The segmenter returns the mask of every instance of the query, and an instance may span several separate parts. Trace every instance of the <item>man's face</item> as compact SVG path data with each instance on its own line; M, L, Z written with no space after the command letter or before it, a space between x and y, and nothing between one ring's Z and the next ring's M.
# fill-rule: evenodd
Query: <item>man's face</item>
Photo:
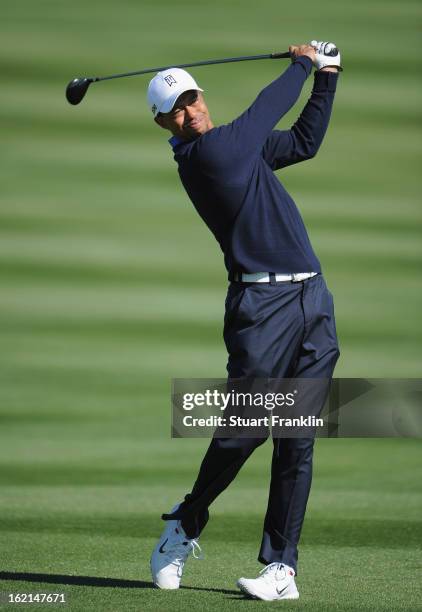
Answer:
M174 135L186 141L194 140L209 130L213 127L208 110L201 92L194 90L189 90L180 95L173 108L169 113L160 113L155 117L155 121L162 127L168 130Z

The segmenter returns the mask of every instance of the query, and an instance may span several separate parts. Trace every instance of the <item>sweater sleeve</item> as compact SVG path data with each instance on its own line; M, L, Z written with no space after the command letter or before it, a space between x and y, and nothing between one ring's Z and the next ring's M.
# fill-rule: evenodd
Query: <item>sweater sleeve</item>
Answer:
M261 154L263 146L278 122L290 109L298 99L305 81L312 69L312 60L306 56L301 56L286 69L283 74L262 90L250 107L232 122L212 130L204 137L203 142L201 160L205 165L218 166L228 163L228 159L237 160L248 158L252 155L256 156Z
M311 96L299 118L290 130L280 131L274 130L267 139L262 151L262 155L272 169L276 170L313 157L318 151L326 132L331 114L338 77L338 73L315 71L314 84Z

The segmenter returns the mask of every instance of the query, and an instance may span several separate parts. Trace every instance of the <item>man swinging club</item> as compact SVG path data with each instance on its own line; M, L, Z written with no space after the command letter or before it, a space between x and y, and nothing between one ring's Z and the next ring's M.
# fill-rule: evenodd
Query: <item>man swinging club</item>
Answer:
M326 286L319 262L312 248L302 219L294 202L273 172L311 158L317 153L327 129L340 69L340 54L333 43L313 41L309 44L289 47L292 63L283 74L262 90L250 107L231 123L214 128L202 91L185 70L173 68L158 73L149 84L148 101L156 123L172 133L170 141L181 180L188 195L198 212L218 241L223 252L230 283L226 300L224 338L228 353L228 378L331 378L339 355L332 297ZM312 479L313 438L274 439L269 497L258 560L266 566L256 579L239 579L238 586L247 595L264 600L297 599L299 595L294 578L297 572L298 544ZM191 492L166 515L166 527L152 554L151 567L154 584L161 589L178 589L184 565L190 553L200 551L197 540L209 518L208 507L230 483L251 454L265 438L213 438L202 462L198 476ZM314 65L316 69L312 93L299 118L291 129L280 131L273 128L296 102Z

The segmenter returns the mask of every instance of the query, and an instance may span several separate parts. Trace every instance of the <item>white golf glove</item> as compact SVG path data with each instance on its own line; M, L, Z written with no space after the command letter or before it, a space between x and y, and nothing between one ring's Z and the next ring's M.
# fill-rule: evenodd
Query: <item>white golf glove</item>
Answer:
M330 42L324 42L312 40L310 45L314 47L316 51L316 55L315 66L318 71L325 67L337 67L339 71L342 71L343 69L340 64L340 53L335 44Z

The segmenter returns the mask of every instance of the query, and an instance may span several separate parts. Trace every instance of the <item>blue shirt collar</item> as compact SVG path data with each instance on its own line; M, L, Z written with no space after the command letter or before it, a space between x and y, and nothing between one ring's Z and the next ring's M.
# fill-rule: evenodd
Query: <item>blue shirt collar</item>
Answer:
M172 136L168 141L170 145L171 145L173 149L180 144L182 144L184 141L180 138L176 136Z

